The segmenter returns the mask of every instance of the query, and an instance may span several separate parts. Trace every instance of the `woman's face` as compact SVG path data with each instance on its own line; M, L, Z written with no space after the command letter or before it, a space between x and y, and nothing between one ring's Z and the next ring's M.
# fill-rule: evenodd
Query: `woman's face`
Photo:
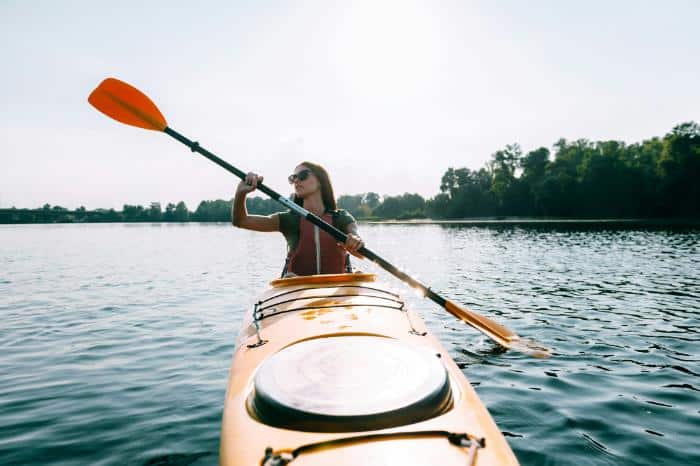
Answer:
M298 165L294 171L295 178L293 183L295 194L302 199L320 190L320 184L318 179L310 169L303 165ZM305 180L300 179L305 177Z

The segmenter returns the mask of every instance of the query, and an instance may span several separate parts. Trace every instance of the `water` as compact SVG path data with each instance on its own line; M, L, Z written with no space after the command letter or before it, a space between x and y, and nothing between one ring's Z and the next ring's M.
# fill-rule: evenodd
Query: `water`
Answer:
M284 250L282 235L247 232L222 224L107 224L0 226L0 464L217 465L220 418L233 343L245 310L268 281L280 272ZM700 229L620 229L570 225L566 227L528 226L459 227L446 225L361 225L361 232L372 249L415 274L432 287L527 336L552 346L556 354L547 361L501 351L478 332L457 322L438 307L404 289L406 299L417 309L469 378L523 465L597 465L700 464L700 330ZM376 269L364 263L355 263L368 272ZM398 286L395 280L380 272L386 280Z

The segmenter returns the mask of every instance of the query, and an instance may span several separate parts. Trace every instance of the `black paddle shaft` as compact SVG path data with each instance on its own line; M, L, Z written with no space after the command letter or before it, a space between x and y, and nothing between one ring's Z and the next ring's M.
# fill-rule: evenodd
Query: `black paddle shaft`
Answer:
M329 234L340 243L345 243L347 235L327 222L265 185L261 183L257 185L257 189L264 193ZM394 266L382 257L363 246L358 251L361 255L374 262L385 270L414 288L418 289L427 297L439 305L444 307L446 303L445 299L409 275ZM165 127L164 132L190 148L192 152L197 152L243 180L247 177L245 173L202 147L196 141L192 141L169 127Z

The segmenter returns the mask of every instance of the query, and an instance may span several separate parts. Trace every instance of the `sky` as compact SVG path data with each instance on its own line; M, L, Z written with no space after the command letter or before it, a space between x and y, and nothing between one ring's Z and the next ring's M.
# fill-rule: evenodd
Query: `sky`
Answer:
M664 134L681 121L700 121L700 1L484 1L416 0L198 1L80 1L0 0L0 207L36 208L46 203L71 208L120 208L125 204L184 202L193 211L201 200L231 199L238 179L164 134L126 126L101 115L87 103L87 95L106 77L116 77L138 87L154 101L173 128L240 169L263 174L267 185L281 193L292 192L285 178L302 159L321 163L329 170L337 195L374 191L386 196L412 192L429 198L439 192L440 178L448 167L482 168L494 152L516 141L526 151L550 146L560 138L635 142Z

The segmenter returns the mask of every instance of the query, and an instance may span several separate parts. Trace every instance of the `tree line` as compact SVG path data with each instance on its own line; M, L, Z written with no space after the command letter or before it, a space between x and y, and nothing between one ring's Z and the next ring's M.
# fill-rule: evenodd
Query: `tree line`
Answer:
M676 126L662 138L657 137L628 145L621 141L558 140L553 146L553 154L546 146L524 153L518 144L512 144L492 154L488 163L478 170L449 167L442 176L438 194L426 200L415 194L406 194L394 197L386 196L378 204L374 193L340 197L340 205L359 217L456 219L461 218L513 216L572 218L670 218L677 217L700 218L700 124L688 122Z
M177 204L169 203L163 212L160 203L152 203L147 209L140 205L124 205L121 211L113 209L102 209L88 210L83 206L73 210L58 206L52 206L46 203L43 207L36 209L19 209L15 208L5 209L0 209L0 224L15 223L98 223L121 222L183 222L192 220L192 213L188 211L186 204L180 200Z
M470 170L466 168L448 169L442 177L439 194L430 200L427 210L431 216L445 218L484 216L498 216L647 218L670 217L700 217L700 125L691 121L677 126L662 138L657 137L630 145L620 141L559 140L553 145L554 155L545 146L524 154L518 144L509 145L493 154L487 166L479 170Z
M23 223L94 223L129 222L229 222L231 218L231 200L201 201L195 212L189 211L184 200L177 203L168 203L163 211L160 203L154 202L147 207L124 204L122 210L108 209L102 209L88 210L82 206L74 210L48 204L38 209L20 209L14 208L0 209L0 224ZM279 204L271 199L265 199L258 197L249 197L247 203L249 212L261 215L266 215L284 210Z
M423 218L446 219L511 216L574 218L627 218L700 217L700 124L688 122L676 126L662 138L656 137L629 145L621 141L558 140L551 148L541 147L525 153L516 142L492 154L486 165L479 169L449 167L442 176L438 194L428 200L417 194L406 193L398 196L381 196L374 192L339 196L338 207L348 210L357 219L410 219ZM109 222L143 222L230 221L231 200L201 201L195 212L190 212L184 202L168 203L164 211L159 203L153 203L148 207L137 205L124 205L121 211L110 209L87 210L83 207L73 210L47 204L38 209L0 209L0 223ZM246 206L251 214L267 215L284 209L271 199L249 196Z

